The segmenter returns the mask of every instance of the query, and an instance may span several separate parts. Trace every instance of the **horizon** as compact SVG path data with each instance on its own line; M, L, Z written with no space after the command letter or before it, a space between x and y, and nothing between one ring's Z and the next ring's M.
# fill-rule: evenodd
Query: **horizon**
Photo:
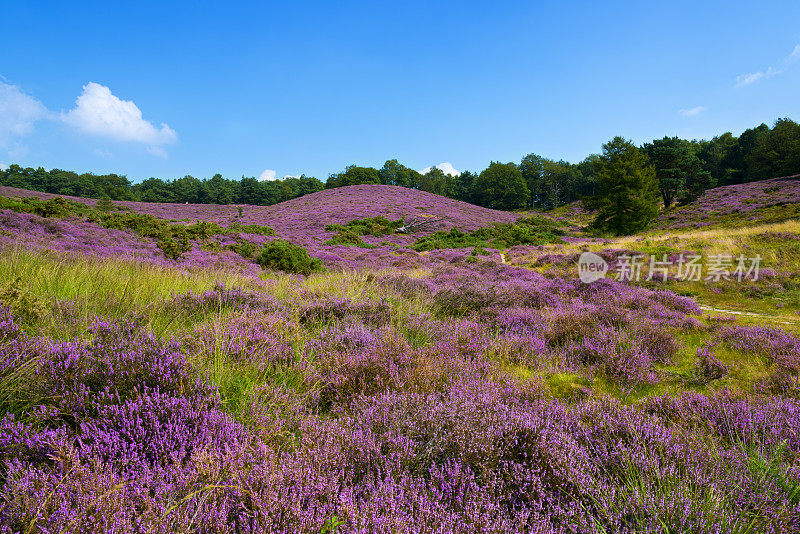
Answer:
M507 2L490 7L473 3L451 11L444 3L408 3L396 8L355 3L330 7L311 1L296 6L256 5L235 9L147 4L113 9L42 2L25 2L1 8L5 19L17 22L4 30L6 53L0 56L0 163L126 176L135 184L151 176L169 180L187 175L271 178L305 175L323 179L351 164L378 168L390 158L417 170L446 164L459 171L479 171L493 161L518 161L529 152L574 163L600 151L602 144L618 134L640 144L666 135L702 140L800 114L795 88L800 80L800 32L793 23L800 15L800 4L782 1L753 13L746 2L724 3L726 10L680 2L659 13L630 2L600 7L581 2L556 6ZM131 26L148 29L142 36L130 32ZM30 27L37 29L37 39L29 39Z

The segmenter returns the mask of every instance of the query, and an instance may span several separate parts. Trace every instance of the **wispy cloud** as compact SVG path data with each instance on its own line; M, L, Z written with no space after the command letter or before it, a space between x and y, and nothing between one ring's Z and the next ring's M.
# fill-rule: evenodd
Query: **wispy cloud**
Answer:
M760 71L757 72L739 75L736 78L736 86L740 87L751 84L756 82L764 77L764 72Z
M771 66L764 70L738 75L735 80L735 87L741 87L750 85L759 81L773 77L783 73L786 67L791 63L799 59L800 59L800 44L797 44L790 54L783 59L781 68L776 68Z
M693 117L705 111L707 109L703 106L697 106L692 108L679 110L679 114L680 114L686 117Z
M34 126L37 121L48 118L51 114L39 100L25 93L17 86L0 82L0 148L7 148L11 146L13 141L31 134L34 130Z

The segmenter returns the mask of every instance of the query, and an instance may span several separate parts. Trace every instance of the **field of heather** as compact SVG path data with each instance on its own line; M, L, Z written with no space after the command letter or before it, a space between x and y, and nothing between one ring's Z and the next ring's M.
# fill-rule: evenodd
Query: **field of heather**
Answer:
M400 533L480 533L799 532L800 526L800 182L796 177L711 189L693 203L665 212L640 235L614 238L587 235L587 214L573 205L543 214L494 211L420 191L382 185L344 186L267 207L103 202L0 187L0 528L7 532ZM675 261L683 256L760 258L759 272L685 280L674 267L648 279L615 279L614 272L634 255ZM304 247L315 260L304 274L282 272L264 251L285 240ZM609 276L588 284L578 278L577 263L582 252L593 252L609 263Z

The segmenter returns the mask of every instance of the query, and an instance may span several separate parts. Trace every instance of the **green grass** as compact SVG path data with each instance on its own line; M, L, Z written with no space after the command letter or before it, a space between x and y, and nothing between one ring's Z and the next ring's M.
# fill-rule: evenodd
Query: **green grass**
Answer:
M120 318L140 314L148 318L148 326L157 332L163 332L175 320L164 309L165 302L174 294L205 291L220 283L230 286L257 287L256 280L230 272L207 270L190 271L121 259L109 259L65 257L57 254L14 247L0 251L0 280L7 281L2 290L13 283L29 297L43 301L48 308L57 299L73 301L77 315L77 329L85 328L96 315ZM62 324L53 317L44 317L38 327L41 331L63 339L75 334L77 330Z

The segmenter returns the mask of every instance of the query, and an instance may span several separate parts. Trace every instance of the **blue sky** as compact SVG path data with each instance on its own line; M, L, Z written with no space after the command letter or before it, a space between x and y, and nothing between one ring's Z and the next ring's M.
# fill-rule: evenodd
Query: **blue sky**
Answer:
M227 177L309 174L322 179L352 163L379 167L391 157L417 169L449 161L455 169L481 171L491 160L516 161L530 153L577 162L617 134L639 143L668 134L701 139L785 117L800 120L800 2L554 2L257 2L130 2L29 2L17 0L0 4L0 20L4 20L0 48L0 163L125 174L135 182L147 177L210 176L218 171Z

